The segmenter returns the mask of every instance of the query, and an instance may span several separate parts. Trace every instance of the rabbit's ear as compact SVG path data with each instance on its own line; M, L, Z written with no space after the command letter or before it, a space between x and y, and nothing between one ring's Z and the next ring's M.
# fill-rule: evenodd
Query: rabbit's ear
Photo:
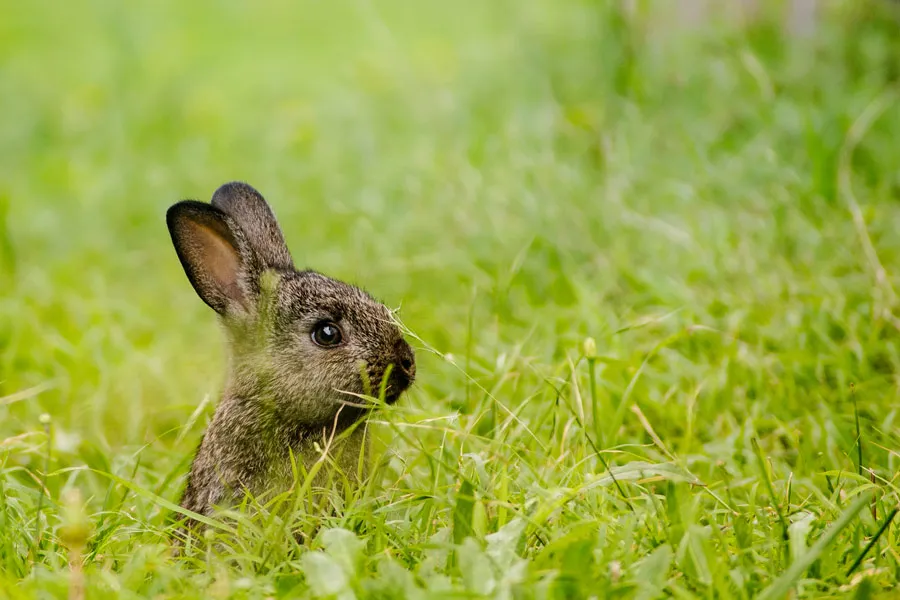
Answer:
M175 203L167 212L166 221L174 246L188 279L201 299L218 313L223 315L236 308L247 308L247 299L242 283L247 269L248 258L247 252L242 250L242 241L239 231L224 212L208 204L188 200Z
M274 214L262 195L249 185L242 182L231 182L223 185L216 190L210 203L231 217L241 229L256 258L261 262L259 266L263 269L270 268L287 270L293 268L292 258Z

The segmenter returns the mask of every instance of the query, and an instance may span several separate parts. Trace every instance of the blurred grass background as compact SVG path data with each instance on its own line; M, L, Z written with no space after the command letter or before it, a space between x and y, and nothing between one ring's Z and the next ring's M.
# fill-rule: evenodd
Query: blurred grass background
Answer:
M72 485L83 489L101 531L94 552L116 558L97 562L94 594L127 587L135 540L158 541L164 509L149 499L112 501L123 488L94 473L64 470L89 465L172 500L211 406L194 422L193 411L220 386L225 355L212 313L195 297L175 257L162 219L167 206L184 196L205 200L220 183L239 178L257 187L272 202L298 263L362 285L392 306L434 352L419 346L420 382L390 420L442 424L414 432L419 444L397 439L382 502L406 493L431 495L422 510L435 522L395 532L395 546L412 548L401 562L414 573L422 565L422 540L450 522L460 473L428 474L429 454L438 452L465 471L466 452L497 462L480 480L486 520L474 529L481 538L505 524L497 509L531 514L540 490L580 489L605 468L590 448L599 441L616 465L637 459L687 468L729 499L732 510L753 523L750 543L707 537L708 577L680 558L662 572L658 590L731 595L760 591L788 566L777 551L781 533L759 478L750 438L759 439L787 513L810 511L822 528L842 510L840 472L858 473L852 493L875 488L881 505L836 549L834 573L822 566L806 593L851 581L839 575L896 502L898 325L895 267L899 261L900 20L892 2L822 2L815 29L805 36L787 33L783 3L765 2L753 20L740 19L734 4L692 22L678 3L561 1L437 3L338 1L55 3L40 1L0 5L0 454L5 498L0 570L21 594L65 582L63 552L53 538L59 495ZM672 538L616 529L629 508L613 492L592 489L574 521L557 515L546 539L527 541L531 582L573 564L569 594L597 588L636 594L640 562ZM607 529L611 545L594 559L541 550L575 524ZM900 564L897 535L890 529L865 564L882 587L894 586ZM733 535L735 516L726 512L706 522L712 498L691 487L688 493L699 526ZM641 482L625 492L647 511L633 526L657 518L653 483ZM595 337L602 360L591 400L581 343ZM177 589L178 575L158 575L138 595ZM476 594L458 565L446 571L453 585ZM857 456L854 400L866 442L862 463ZM50 444L38 417L45 412L52 419ZM624 566L626 577L609 574L611 560ZM498 501L498 480L514 490Z

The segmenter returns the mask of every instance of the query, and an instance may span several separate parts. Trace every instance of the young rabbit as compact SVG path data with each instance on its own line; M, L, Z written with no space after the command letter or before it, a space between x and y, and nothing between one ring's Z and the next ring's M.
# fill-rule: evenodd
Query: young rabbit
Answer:
M368 414L370 406L358 394L377 396L382 389L387 403L394 403L415 378L415 356L387 308L360 289L312 271L296 269L274 214L262 196L246 183L233 182L216 189L210 204L189 200L178 202L167 210L166 221L177 254L188 278L200 298L220 316L230 348L230 364L223 395L194 458L180 506L207 516L215 506L234 505L247 490L254 495L285 491L294 481L292 460L309 468L320 458L320 448ZM355 476L361 455L365 456L364 427L358 425L339 445L338 465L349 479Z

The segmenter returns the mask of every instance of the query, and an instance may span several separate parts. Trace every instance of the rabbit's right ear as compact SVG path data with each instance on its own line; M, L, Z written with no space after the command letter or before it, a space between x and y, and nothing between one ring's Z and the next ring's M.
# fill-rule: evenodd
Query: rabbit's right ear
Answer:
M280 227L272 210L261 194L247 183L235 181L221 186L215 191L210 204L226 213L239 226L260 264L258 266L262 269L270 268L288 270L293 269L293 261Z
M219 209L208 204L187 200L176 203L168 209L166 216L167 225L176 251L186 275L200 298L218 313L223 315L237 309L247 309L248 299L243 282L246 271L247 255L240 232L228 216Z

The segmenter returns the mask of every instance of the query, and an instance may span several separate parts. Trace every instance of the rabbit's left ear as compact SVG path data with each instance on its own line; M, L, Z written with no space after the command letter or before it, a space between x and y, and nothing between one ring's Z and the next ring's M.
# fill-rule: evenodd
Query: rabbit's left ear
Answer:
M211 204L229 216L240 228L255 257L261 264L257 265L260 270L270 269L288 270L293 268L293 261L276 218L270 207L261 194L248 184L241 182L231 182L223 185L216 190L212 197Z
M220 210L208 204L188 200L177 203L168 209L166 219L173 244L187 277L202 300L221 315L233 314L247 309L249 304L246 284L252 255L242 239L240 231L228 216Z

